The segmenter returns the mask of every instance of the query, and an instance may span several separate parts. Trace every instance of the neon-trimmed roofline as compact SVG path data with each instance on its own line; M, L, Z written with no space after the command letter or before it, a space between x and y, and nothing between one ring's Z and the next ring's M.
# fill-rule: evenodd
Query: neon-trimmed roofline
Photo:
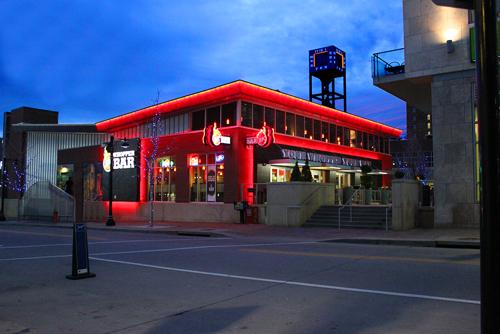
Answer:
M140 109L129 113L96 123L97 131L109 131L116 128L122 127L128 124L143 121L154 116L158 107L161 114L205 104L215 103L220 100L230 98L241 99L246 97L250 97L259 99L282 105L289 108L301 110L322 116L330 117L355 126L368 129L394 137L398 137L402 134L402 130L392 127L358 116L324 106L284 93L241 80L237 80L226 84L192 94Z

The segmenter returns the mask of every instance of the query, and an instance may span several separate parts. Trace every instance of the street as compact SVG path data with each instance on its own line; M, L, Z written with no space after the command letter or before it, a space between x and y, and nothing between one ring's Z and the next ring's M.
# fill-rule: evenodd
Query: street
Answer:
M268 238L179 236L168 234L89 230L90 271L96 274L95 278L72 281L64 277L71 272L71 249L72 235L70 229L32 226L0 226L0 333L299 333L478 333L480 324L479 250L353 244L300 240L273 241Z

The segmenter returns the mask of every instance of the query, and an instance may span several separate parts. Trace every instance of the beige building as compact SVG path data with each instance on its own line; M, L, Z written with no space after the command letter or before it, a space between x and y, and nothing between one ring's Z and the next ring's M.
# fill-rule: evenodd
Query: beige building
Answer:
M376 53L373 57L373 84L406 102L409 110L416 108L432 119L433 176L434 182L434 223L436 227L449 225L460 226L479 226L479 186L477 134L475 123L475 79L474 46L473 13L467 10L436 6L431 0L403 0L404 38L404 49L394 50Z

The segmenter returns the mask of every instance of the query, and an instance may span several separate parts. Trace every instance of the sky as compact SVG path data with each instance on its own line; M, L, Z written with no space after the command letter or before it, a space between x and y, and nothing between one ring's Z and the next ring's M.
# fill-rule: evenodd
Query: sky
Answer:
M402 1L330 0L226 0L184 1L157 0L71 0L0 0L0 111L4 112L22 106L27 106L58 111L60 123L93 123L154 104L158 93L161 102L240 79L308 99L308 50L334 45L346 52L348 112L403 129L406 128L405 103L371 84L371 57L373 53L403 47Z

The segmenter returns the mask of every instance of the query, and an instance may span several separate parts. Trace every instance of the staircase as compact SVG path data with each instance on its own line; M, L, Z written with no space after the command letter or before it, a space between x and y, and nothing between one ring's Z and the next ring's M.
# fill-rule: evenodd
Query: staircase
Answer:
M391 206L379 205L353 205L351 206L344 206L340 211L340 228L361 228L386 229L386 211L387 213L387 228L391 229L392 213ZM339 228L339 209L342 206L322 206L306 221L305 227L330 227ZM351 208L352 210L352 222L351 219Z

